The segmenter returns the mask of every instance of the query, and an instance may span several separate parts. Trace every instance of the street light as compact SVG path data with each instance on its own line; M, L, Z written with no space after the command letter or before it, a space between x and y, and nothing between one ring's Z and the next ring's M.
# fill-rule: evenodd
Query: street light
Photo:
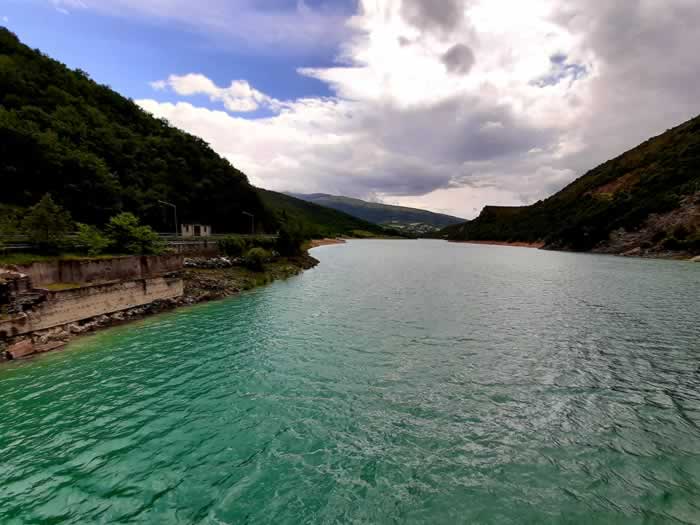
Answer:
M247 216L251 217L251 225L252 223L251 230L251 234L254 235L255 233L255 227L254 218L254 214L249 213L244 211L242 211L242 214Z
M159 203L168 206L172 207L174 211L175 236L177 237L179 234L178 230L177 209L176 205L172 203L161 200L158 200Z

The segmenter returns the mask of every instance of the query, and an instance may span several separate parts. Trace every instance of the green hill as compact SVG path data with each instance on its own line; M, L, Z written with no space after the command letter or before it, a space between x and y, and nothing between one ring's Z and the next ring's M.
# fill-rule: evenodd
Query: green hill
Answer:
M451 240L474 240L544 242L546 248L585 251L593 250L607 253L673 251L695 253L700 252L700 116L652 139L590 171L553 196L529 206L511 208L487 206L475 220L443 229L441 235Z
M384 235L392 233L377 225L354 217L345 213L284 194L260 189L259 193L266 207L274 212L275 216L280 223L288 223L300 227L306 236L318 238L322 237Z
M177 129L145 112L130 100L91 80L85 72L73 70L22 44L13 33L0 27L0 203L20 207L33 206L47 191L79 221L94 224L101 224L120 211L132 211L148 224L162 231L172 230L172 212L158 204L159 199L177 204L180 222L199 222L211 224L216 231L247 232L251 222L242 211L255 214L257 224L269 232L277 228L273 215L265 209L260 198L245 176L212 150L203 140Z
M369 202L354 198L317 193L315 194L291 194L295 197L324 206L338 210L363 220L413 234L422 234L436 231L446 226L462 223L464 219L419 209Z
M311 236L367 234L378 235L387 233L382 228L339 212L284 195L257 189L250 185L246 176L217 154L201 139L176 128L144 111L132 101L90 79L87 73L73 70L22 44L13 33L0 27L0 216L4 210L15 217L47 193L68 210L76 221L100 225L119 212L130 211L157 230L172 231L172 210L159 204L159 200L176 204L180 223L199 222L212 225L216 233L249 232L250 220L243 212L253 213L258 230L271 232L286 224Z

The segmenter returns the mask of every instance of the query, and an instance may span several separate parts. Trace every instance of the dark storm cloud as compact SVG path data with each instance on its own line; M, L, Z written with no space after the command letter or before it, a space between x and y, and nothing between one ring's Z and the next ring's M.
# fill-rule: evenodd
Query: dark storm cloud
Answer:
M457 28L462 22L464 15L464 0L403 0L401 9L402 15L406 21L418 28L424 30L432 30L437 29L444 32L449 32Z
M474 98L455 97L446 101L431 105L407 109L400 109L384 107L377 111L384 117L374 124L374 132L389 150L407 155L416 155L436 163L457 164L465 162L499 159L525 153L535 147L544 147L554 140L556 133L546 128L537 128L519 120L515 117L510 107L503 105L490 105Z
M462 75L469 73L475 62L475 57L473 51L466 44L455 44L441 58L443 63L449 72Z

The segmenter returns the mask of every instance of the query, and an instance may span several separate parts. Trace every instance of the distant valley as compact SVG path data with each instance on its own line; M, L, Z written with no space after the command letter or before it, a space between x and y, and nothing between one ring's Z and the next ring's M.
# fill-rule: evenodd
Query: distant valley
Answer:
M293 197L340 211L364 221L380 225L409 235L422 235L436 232L445 227L462 223L464 219L448 215L412 208L365 201L360 199L321 193L307 194L301 194L289 193Z

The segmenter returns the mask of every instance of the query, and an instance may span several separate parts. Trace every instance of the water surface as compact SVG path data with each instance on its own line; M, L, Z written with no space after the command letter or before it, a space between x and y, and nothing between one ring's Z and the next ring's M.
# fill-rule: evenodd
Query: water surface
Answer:
M437 241L355 241L343 246L320 247L313 253L323 264L303 275L238 297L171 313L81 339L62 352L0 368L0 523L289 523L700 523L700 264L557 253L517 248L450 244Z

